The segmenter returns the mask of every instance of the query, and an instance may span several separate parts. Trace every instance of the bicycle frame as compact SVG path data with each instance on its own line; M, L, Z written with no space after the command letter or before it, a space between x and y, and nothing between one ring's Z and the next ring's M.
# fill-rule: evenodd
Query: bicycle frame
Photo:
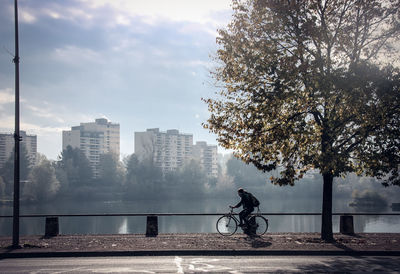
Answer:
M241 221L234 215L238 214L234 212L232 207L229 212L220 217L217 221L217 230L220 234L224 236L228 236L233 235L237 231L238 225ZM257 207L257 212L251 214L247 216L247 221L253 218L257 221L249 226L240 226L243 231L247 234L252 233L250 234L255 234L259 233L259 235L263 235L267 231L268 227L268 220L264 218L260 212L259 207ZM261 224L261 229L259 232L258 230Z
M253 212L247 216L247 220L248 219L253 216L262 216L262 215L260 211L259 207L257 207L257 212ZM234 208L231 208L230 212L226 214L225 215L225 216L229 216L235 219L238 223L240 222L239 219L235 217L235 213L233 211Z
M236 217L234 211L233 213L233 208L231 208L230 212L224 215L230 217L234 219L236 219L234 220L238 223L240 223L240 220Z

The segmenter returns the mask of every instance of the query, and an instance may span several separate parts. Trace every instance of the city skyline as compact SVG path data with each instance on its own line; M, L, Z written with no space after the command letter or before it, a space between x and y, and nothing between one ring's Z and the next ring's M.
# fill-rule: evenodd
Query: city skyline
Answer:
M73 148L79 148L86 156L91 161L91 154L89 149L90 145L89 141L85 142L83 148L81 142L82 137L88 137L93 138L93 136L85 136L80 132L106 132L106 130L100 128L102 125L106 127L116 127L118 131L114 141L111 139L111 146L118 146L116 147L110 147L110 137L100 136L99 140L104 138L104 142L108 138L107 144L103 144L105 151L99 149L100 153L96 154L98 158L99 155L110 152L111 150L117 154L122 161L125 156L133 154L138 154L136 147L131 154L125 155L121 154L120 149L120 136L119 132L120 124L115 121L110 121L105 118L97 118L93 121L85 122L80 122L78 126L73 126L68 129L62 131L60 153L65 150L67 146L71 146ZM193 133L181 132L176 129L167 129L166 131L162 131L158 128L153 128L151 129L147 128L145 132L134 131L132 143L133 143L134 148L137 141L137 134L142 133L156 131L164 134L170 132L176 132L182 135L191 135L191 146L200 148L204 146L206 148L215 147L218 155L219 153L217 147L219 146L212 144L208 144L206 141L200 140L193 142L194 138ZM12 153L14 145L13 132L0 132L0 137L4 139L6 137L11 140L7 140L7 145L2 143L3 149L1 156L0 163L4 163ZM37 150L37 143L40 138L41 137L34 134L30 134L23 130L21 130L22 144L26 144L28 142L32 142L30 138L34 138L34 153L44 154ZM201 152L197 152L198 159L202 159ZM27 150L30 152L30 145ZM98 164L98 159L94 161ZM58 159L49 159L53 161Z
M81 127L83 123L84 124L91 124L94 122L92 121L89 121L85 122L79 122L80 126L72 126L63 130L62 130L60 138L61 142L61 144L58 155L61 155L61 152L65 149L65 145L63 143L64 134L74 129L74 128ZM23 138L22 142L26 141L24 136L34 136L37 141L38 143L41 137L35 134L31 134L22 129L21 130L21 137ZM193 140L198 140L192 143L195 144L200 144L204 143L209 146L217 146L219 149L219 146L215 144L210 144L203 140L193 138ZM117 154L120 156L120 160L121 160L126 156L136 153L135 149L129 154L125 154L121 151ZM101 119L107 120L107 122L113 123L120 125L119 123L114 121L110 121L106 118L96 118L93 120L103 120ZM183 132L175 128L170 128L172 129L167 129L167 131L171 130L175 130L178 131L183 134L193 135L193 133ZM8 135L13 136L13 132L9 131L11 132L0 131L0 135ZM135 134L139 131L135 131L132 135L132 144L134 148L135 139ZM37 153L47 156L43 153L37 149ZM147 131L150 130L148 129L150 128L143 129ZM225 153L220 153L218 150L218 154L223 154ZM12 145L14 145L14 141L13 140ZM49 159L52 160L58 160L56 159Z
M216 90L209 73L215 65L211 58L217 49L216 43L217 29L225 26L230 20L231 10L230 1L203 1L199 2L175 1L129 1L88 1L72 0L60 2L43 0L37 1L25 0L19 2L19 13L21 72L21 130L38 136L38 151L54 161L60 153L62 131L67 130L79 122L89 122L100 117L121 123L121 156L133 154L133 132L151 128L175 128L182 132L192 132L196 137L193 141L205 141L210 144L217 144L216 137L200 126L209 116L207 106L200 98L213 96ZM0 56L0 132L14 132L14 66L12 62L12 54L14 47L14 30L13 1L1 1L0 6L0 34L3 38Z

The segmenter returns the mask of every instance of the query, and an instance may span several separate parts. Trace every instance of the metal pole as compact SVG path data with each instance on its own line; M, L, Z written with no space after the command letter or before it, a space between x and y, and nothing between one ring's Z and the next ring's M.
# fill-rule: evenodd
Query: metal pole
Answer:
M15 26L15 55L13 61L15 64L15 130L14 137L15 141L14 152L14 189L13 212L13 247L15 248L19 247L19 216L20 176L20 133L19 100L19 52L18 29L18 9L17 0L14 0Z

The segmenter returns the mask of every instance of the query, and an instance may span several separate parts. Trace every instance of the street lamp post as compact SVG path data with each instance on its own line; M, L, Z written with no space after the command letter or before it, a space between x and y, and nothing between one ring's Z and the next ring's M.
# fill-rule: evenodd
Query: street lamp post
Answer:
M14 0L15 27L15 55L13 61L15 64L15 127L14 138L15 142L14 151L14 189L13 212L13 247L15 248L19 247L19 215L20 181L20 140L21 142L20 133L19 100L19 52L18 29L18 7L17 0Z

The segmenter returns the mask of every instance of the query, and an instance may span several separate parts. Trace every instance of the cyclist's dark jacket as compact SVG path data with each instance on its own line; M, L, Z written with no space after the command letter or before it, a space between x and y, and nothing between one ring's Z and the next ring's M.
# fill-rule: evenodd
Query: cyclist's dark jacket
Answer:
M250 209L251 211L255 209L254 208L253 203L251 198L251 194L247 192L243 192L243 196L241 197L241 201L234 207L240 207L242 205L244 209Z

